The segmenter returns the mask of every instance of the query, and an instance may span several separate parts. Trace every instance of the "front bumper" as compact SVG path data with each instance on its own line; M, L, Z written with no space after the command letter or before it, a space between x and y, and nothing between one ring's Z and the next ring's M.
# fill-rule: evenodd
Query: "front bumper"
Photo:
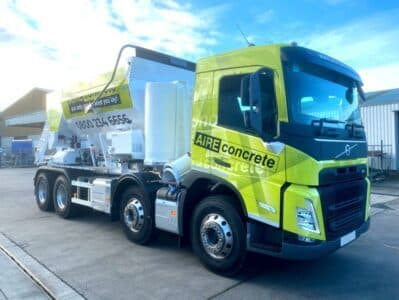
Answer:
M341 238L329 241L322 241L316 244L306 244L302 242L295 243L291 241L283 240L280 247L273 249L269 247L261 247L257 244L250 243L252 242L249 234L247 243L248 251L250 251L273 256L286 259L297 260L308 260L315 259L333 252L341 247ZM370 225L370 217L367 221L362 224L359 228L355 230L356 237L355 240L362 234L368 230Z

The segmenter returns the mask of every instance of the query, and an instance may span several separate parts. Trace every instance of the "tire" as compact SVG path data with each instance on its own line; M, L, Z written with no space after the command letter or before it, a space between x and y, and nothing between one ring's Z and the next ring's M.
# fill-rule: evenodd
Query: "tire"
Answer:
M71 186L67 178L63 175L59 175L54 183L53 194L53 199L54 207L56 212L61 218L68 219L75 216L79 209L78 205L71 203Z
M35 186L35 194L36 202L40 210L45 211L51 211L54 209L53 202L53 196L49 179L45 173L41 173L36 177Z
M232 203L233 199L227 196L221 195L206 197L195 208L193 215L191 226L191 234L193 251L207 268L216 273L226 276L231 276L236 274L242 267L245 261L246 251L246 232L243 220L237 209Z
M131 241L137 244L146 244L150 242L154 233L154 207L153 202L146 198L146 197L141 189L137 187L130 187L123 193L120 208L120 220L126 237Z

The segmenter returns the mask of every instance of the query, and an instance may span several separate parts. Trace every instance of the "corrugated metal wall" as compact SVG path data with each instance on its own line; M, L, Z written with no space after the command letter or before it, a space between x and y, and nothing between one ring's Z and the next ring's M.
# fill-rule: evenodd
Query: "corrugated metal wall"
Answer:
M382 140L384 144L391 145L392 149L391 165L391 169L398 170L397 155L397 146L396 144L398 131L396 122L395 117L397 111L399 111L399 104L383 104L385 105L369 106L361 107L361 112L363 123L365 127L367 139L369 145L380 145Z

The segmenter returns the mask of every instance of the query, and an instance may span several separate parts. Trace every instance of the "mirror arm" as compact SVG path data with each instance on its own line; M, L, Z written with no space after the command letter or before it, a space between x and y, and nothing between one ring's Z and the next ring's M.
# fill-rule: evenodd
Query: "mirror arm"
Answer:
M361 84L360 82L356 82L356 84L359 94L361 97L363 102L367 101L366 100L365 94Z

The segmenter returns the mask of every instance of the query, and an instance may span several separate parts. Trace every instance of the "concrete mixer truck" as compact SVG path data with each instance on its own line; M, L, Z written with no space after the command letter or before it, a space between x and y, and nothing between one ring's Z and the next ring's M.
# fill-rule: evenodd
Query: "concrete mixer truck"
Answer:
M139 244L149 244L156 230L168 231L191 244L194 252L205 266L215 272L228 275L240 271L248 251L294 260L313 259L332 252L352 242L368 229L370 220L370 185L367 166L367 145L359 111L359 103L364 100L361 78L352 68L328 56L306 48L288 44L250 47L202 59L197 64L172 56L131 45L122 48L112 73L104 74L92 82L80 83L71 88L48 94L48 118L37 153L36 161L39 166L34 177L35 196L38 207L44 211L54 210L61 218L70 218L89 208L109 214L111 220L119 220L128 239ZM124 67L119 65L122 49L133 48L133 53Z

